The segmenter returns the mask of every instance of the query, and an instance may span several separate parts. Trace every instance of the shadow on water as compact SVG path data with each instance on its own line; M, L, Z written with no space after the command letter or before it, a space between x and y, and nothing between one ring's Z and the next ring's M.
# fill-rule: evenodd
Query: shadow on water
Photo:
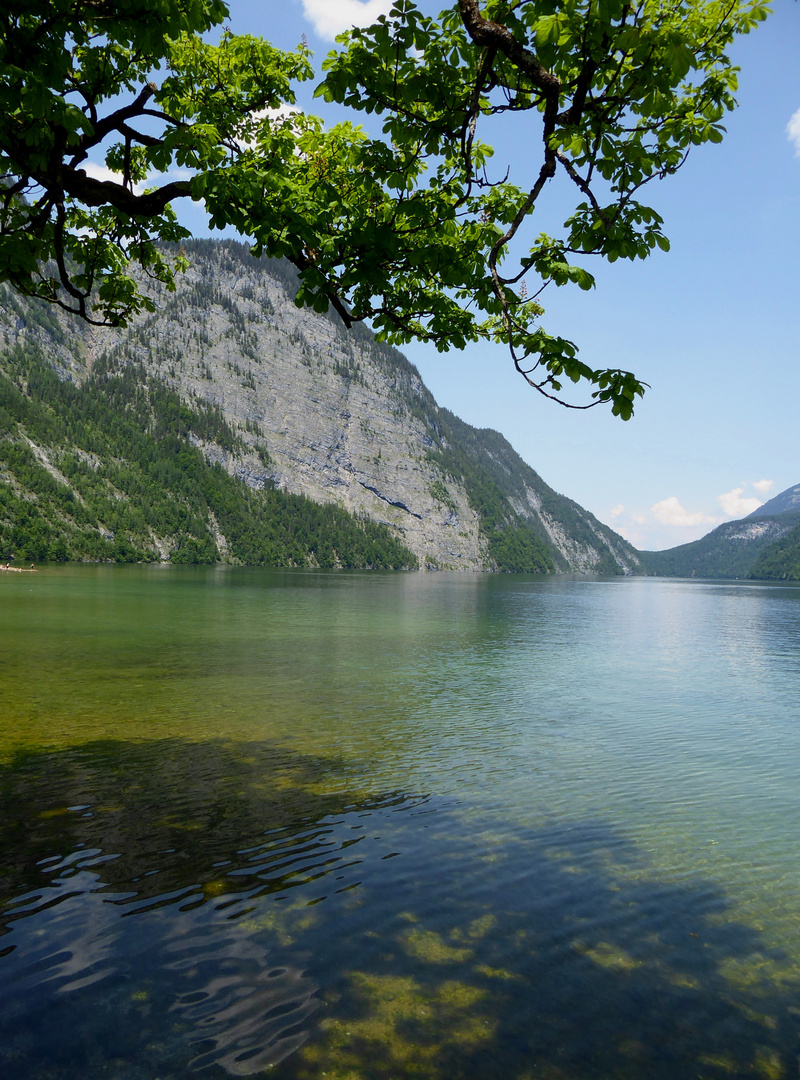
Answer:
M371 822L424 804L424 799L397 792L370 794L357 789L338 760L287 753L267 744L186 743L170 740L151 743L99 742L61 751L22 753L0 771L0 1070L4 1079L108 1075L166 1077L209 1067L233 1075L250 1075L289 1056L305 1041L320 1003L319 984L308 976L308 936L326 893L345 895L361 884L362 846L370 848L367 859L381 859L388 852Z
M559 822L522 832L487 833L453 806L421 794L364 791L342 760L298 755L268 744L186 743L173 740L146 744L113 742L21 755L1 771L2 821L0 828L0 1060L4 1080L175 1079L189 1075L270 1075L292 1080L374 1080L484 1078L583 1080L613 1078L763 1077L770 1080L797 1076L800 981L793 958L767 951L758 930L735 921L721 889L691 874L682 879L644 863L633 845L604 822Z
M298 1076L373 1080L406 1077L586 1080L601 1078L795 1077L800 1046L800 975L792 958L766 951L757 931L729 919L727 900L716 887L702 883L664 883L604 824L545 829L505 845L502 854L472 850L473 867L463 863L473 845L457 843L440 856L439 872L452 878L452 889L432 900L424 877L395 894L395 927L374 950L367 938L348 937L354 967L342 978L340 999L320 1025L325 1035L304 1048Z
M409 797L397 791L372 795L359 790L339 759L299 754L264 743L159 741L130 743L105 740L58 752L24 751L0 771L0 895L42 885L43 861L85 848L114 855L103 867L103 881L109 889L131 889L139 899L200 887L206 897L240 889L263 874L260 851L264 847L290 847L299 833L348 812L390 807L407 801ZM271 890L291 887L303 876L293 864L268 876ZM308 851L318 853L326 846L323 838L317 843L308 841Z

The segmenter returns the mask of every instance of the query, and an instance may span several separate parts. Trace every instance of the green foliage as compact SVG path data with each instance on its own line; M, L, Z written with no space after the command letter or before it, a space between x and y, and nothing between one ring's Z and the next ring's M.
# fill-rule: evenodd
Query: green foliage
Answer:
M174 563L215 563L223 557L215 538L219 531L226 539L228 560L258 565L366 568L400 568L417 566L416 557L384 527L355 517L335 506L321 506L303 497L270 489L254 491L207 461L190 436L234 451L240 443L218 409L197 402L190 408L172 390L134 365L116 367L107 358L96 361L91 378L81 387L59 378L35 346L9 349L0 364L5 371L0 380L0 556L31 560L72 560L151 561L160 557L159 546L165 547ZM46 451L60 477L54 476L36 457L22 434Z
M750 569L749 578L765 580L800 580L800 522L788 534L773 543L759 554Z
M532 533L531 529L523 524L497 529L489 535L488 542L489 553L500 571L516 573L548 573L555 569L549 553L542 543Z
M113 0L93 5L71 0L6 0L0 19L0 277L25 294L43 297L95 321L119 324L153 305L130 261L170 289L187 259L180 249L169 259L158 242L178 244L187 236L173 213L172 200L189 197L204 203L214 228L234 227L256 240L256 253L289 260L301 273L296 302L324 313L332 304L347 326L369 319L379 334L397 345L418 337L445 351L479 339L504 343L529 385L557 401L571 383L591 386L591 405L608 403L614 414L628 420L645 386L631 372L583 363L574 344L543 329L540 295L547 286L591 289L590 257L639 259L669 247L659 215L638 199L644 185L677 172L691 147L721 140L723 115L735 105L736 70L726 53L736 35L750 31L768 12L761 0L645 0L634 8L622 0L550 2L457 0L436 19L424 15L411 0L397 0L388 18L344 36L317 94L353 110L381 115L383 138L372 138L349 122L327 129L313 116L289 112L296 83L312 75L306 47L283 53L260 39L223 32L215 45L207 37L229 14L222 0ZM521 141L542 151L528 175L511 184L505 161L494 167L488 131L502 114L522 119ZM556 236L538 235L533 219L553 177L573 191L574 203ZM103 154L109 179L99 180L86 168L92 154ZM137 187L156 176L167 182L144 190ZM185 170L188 179L166 179L173 169Z
M779 516L724 523L699 540L664 551L639 552L647 573L662 576L714 578L780 577L792 575L792 543L788 537L776 538L776 532L798 520L799 515L784 514ZM766 527L754 533L760 520ZM797 528L789 536L797 535Z
M171 289L175 267L162 254L157 242L180 240L189 234L178 224L170 203L177 197L201 198L211 172L224 172L250 143L257 139L263 154L278 158L293 151L293 137L284 133L285 122L260 115L295 101L291 83L311 76L306 48L284 54L260 39L223 34L215 46L201 36L228 17L223 0L109 0L93 6L74 0L9 0L0 11L0 181L0 280L10 281L18 291L53 301L93 321L118 324L154 304L130 273L129 258ZM139 192L136 186L174 169L187 170L191 177ZM86 166L93 154L102 154L109 178L98 180Z
M376 294L381 301L370 310L376 327L394 342L421 336L446 349L483 336L508 343L518 369L537 389L550 396L559 394L568 380L594 383L594 402L610 402L613 413L627 419L644 387L632 374L612 368L595 370L578 360L576 347L539 326L541 289L550 284L592 288L594 279L577 261L588 255L634 259L669 246L658 214L637 199L643 185L680 169L691 146L721 139L721 119L735 104L736 71L725 53L735 34L746 32L766 16L764 4L649 0L633 8L621 0L602 4L581 0L559 4L458 1L436 19L423 14L412 0L397 0L390 14L368 28L342 35L343 50L326 61L327 78L317 92L329 100L382 117L385 141L351 138L349 151L371 182L354 187L346 221L326 221L328 239L305 282L310 289L325 273L325 254L357 242L369 253L364 275L356 283L343 274L352 308L359 312ZM520 137L530 147L541 145L541 157L519 186L509 182L506 161L493 171L491 146L481 136L502 113L524 118ZM578 206L565 220L561 236L531 235L527 254L514 256L553 176L574 187ZM317 146L318 185L339 174L335 152ZM537 282L530 291L524 282L527 274Z

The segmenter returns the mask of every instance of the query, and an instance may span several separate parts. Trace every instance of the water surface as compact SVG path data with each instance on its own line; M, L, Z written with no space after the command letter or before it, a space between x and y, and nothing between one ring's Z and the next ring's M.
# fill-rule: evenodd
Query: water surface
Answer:
M139 1080L266 1075L293 1080L662 1078L797 1077L800 1048L800 694L800 589L756 583L434 574L363 574L148 567L61 567L0 579L0 1064L3 1080Z

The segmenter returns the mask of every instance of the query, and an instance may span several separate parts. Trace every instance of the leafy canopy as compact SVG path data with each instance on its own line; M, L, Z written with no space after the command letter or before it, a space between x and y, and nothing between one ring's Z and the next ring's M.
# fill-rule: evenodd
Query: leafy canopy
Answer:
M377 138L348 122L329 127L293 109L295 84L313 76L307 48L283 53L261 39L224 32L214 46L204 36L228 16L219 0L9 0L0 13L0 279L96 322L121 324L154 304L143 285L148 275L171 288L184 260L170 261L162 245L185 237L171 204L183 196L204 202L214 228L233 226L254 239L256 254L286 257L301 271L298 302L322 311L332 304L347 324L369 319L377 333L397 345L419 338L445 351L482 338L507 344L519 372L540 392L558 400L566 380L593 386L591 405L609 401L614 413L627 420L644 385L630 372L583 364L572 341L549 335L541 324L541 293L548 285L594 287L585 256L636 259L669 247L658 213L640 201L642 188L679 170L692 146L722 140L724 113L735 106L736 73L726 52L735 36L753 28L768 12L761 0L460 0L433 19L410 0L396 0L390 15L341 37L316 93L328 101L380 117L383 135ZM516 121L531 164L523 183L511 183L505 162L495 168L488 136L504 113ZM555 236L538 233L533 219L551 181L575 188L575 207Z

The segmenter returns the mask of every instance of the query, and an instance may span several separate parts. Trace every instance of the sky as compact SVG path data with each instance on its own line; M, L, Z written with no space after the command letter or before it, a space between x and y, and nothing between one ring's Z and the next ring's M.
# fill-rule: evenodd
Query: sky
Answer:
M800 2L776 0L771 17L759 29L735 43L732 56L741 68L738 109L727 117L724 143L696 148L681 172L647 191L647 201L662 214L672 249L639 263L591 264L598 286L590 294L569 286L544 295L544 327L574 340L587 364L632 370L651 387L627 424L601 409L571 413L525 387L503 346L475 345L460 353L438 354L433 347L415 343L403 349L439 402L471 424L499 430L551 487L577 501L641 549L662 549L697 539L725 520L743 517L775 494L800 482L800 260ZM353 23L367 24L391 6L384 0L230 0L230 30L264 36L280 47L292 48L304 34L320 66L337 33ZM489 139L515 179L524 175L526 131L517 129ZM313 83L300 95L301 106L333 119L319 100L312 100ZM421 6L435 13L443 3L423 0ZM561 191L553 186L551 204L557 210ZM198 236L205 233L200 221L191 223Z

